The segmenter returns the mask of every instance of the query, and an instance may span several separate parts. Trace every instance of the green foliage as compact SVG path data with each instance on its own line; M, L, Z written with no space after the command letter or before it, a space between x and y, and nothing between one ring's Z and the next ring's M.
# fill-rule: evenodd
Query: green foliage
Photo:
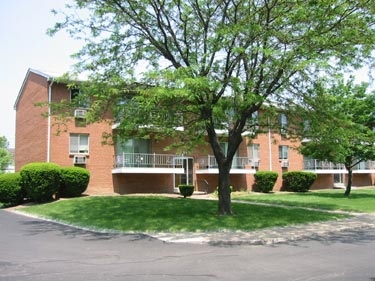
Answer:
M75 198L68 200L62 200L51 203L23 208L19 211L42 216L74 225L97 230L107 230L143 232L200 232L204 231L243 230L247 231L271 227L342 218L347 216L335 213L319 212L300 209L297 211L291 208L269 207L234 203L235 216L217 216L217 202L213 200L177 200L173 198L150 196L94 196Z
M184 196L184 198L191 196L194 192L194 185L181 184L177 187L179 187L180 194Z
M59 197L77 197L81 195L87 188L90 178L90 174L88 170L84 168L78 167L62 167L60 171L61 179L61 184L59 192Z
M31 163L22 167L20 171L21 179L21 185L25 192L26 197L36 202L47 202L53 200L53 196L58 192L61 183L60 178L60 166L56 164L52 163Z
M278 177L278 173L277 172L269 171L257 171L254 176L255 177L254 190L254 191L266 193L270 192L273 188Z
M349 195L352 182L351 172L354 166L360 162L375 159L375 132L373 129L375 126L375 116L374 112L375 104L375 92L368 93L366 84L355 85L353 79L345 81L343 77L338 76L336 80L320 80L316 82L314 87L299 106L294 107L295 120L303 120L305 123L298 122L300 126L295 128L301 136L308 140L300 149L301 153L311 158L332 162L336 164L344 164L348 172L348 183L345 195Z
M7 139L3 136L1 137L0 138L0 174L4 173L5 170L12 161L12 157L7 148L8 144Z
M0 175L0 202L4 204L6 206L11 206L20 204L23 201L24 197L24 193L22 189L20 184L21 178L20 173L10 173L8 174L4 174Z
M319 209L352 211L355 212L362 212L375 213L375 206L374 202L375 198L375 188L371 187L372 188L360 189L356 189L349 198L342 195L342 191L337 189L331 189L298 193L275 193L264 195L251 194L245 195L242 194L238 196L233 195L233 199L240 200L244 200L254 202L262 202L272 204L283 205L297 207L303 207Z
M69 7L70 11L64 12L63 21L56 24L48 33L53 34L61 30L67 31L71 36L85 40L86 44L75 56L79 61L76 72L92 73L89 89L84 92L95 101L88 120L102 119L103 111L110 109L119 125L117 131L127 136L147 137L157 130L158 134L175 140L176 145L184 147L197 145L207 137L220 168L219 185L228 191L229 171L228 167L242 140L243 133L254 129L254 122L247 122L265 102L273 103L277 101L287 108L295 100L300 100L306 89L323 73L328 76L337 73L348 72L348 66L358 67L366 63L371 66L373 47L375 43L375 12L372 1L360 1L344 0L335 2L330 0L312 1L262 1L237 1L205 0L197 1L157 0L89 1L75 0ZM228 132L228 150L223 152L215 131L218 127ZM226 192L219 199L223 212L230 214L230 193ZM143 65L144 72L140 74L134 70L138 65ZM128 85L135 87L135 91L128 91ZM183 126L184 130L175 130Z
M292 172L287 172L282 174L283 182L282 189L283 191L300 192L307 192L318 176L316 174L311 172L297 171L290 171Z

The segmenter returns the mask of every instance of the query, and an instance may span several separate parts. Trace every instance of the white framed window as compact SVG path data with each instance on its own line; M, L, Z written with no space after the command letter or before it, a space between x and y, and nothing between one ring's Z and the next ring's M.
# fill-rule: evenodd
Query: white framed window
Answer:
M72 154L89 154L89 135L87 134L70 134L69 147L69 153Z
M281 135L286 135L287 131L288 124L287 117L285 114L279 114L279 118L280 132Z
M288 153L289 147L284 145L280 145L279 148L279 159L282 160L287 160L288 158Z
M260 145L258 144L250 144L248 147L248 157L253 160L258 161L260 158Z

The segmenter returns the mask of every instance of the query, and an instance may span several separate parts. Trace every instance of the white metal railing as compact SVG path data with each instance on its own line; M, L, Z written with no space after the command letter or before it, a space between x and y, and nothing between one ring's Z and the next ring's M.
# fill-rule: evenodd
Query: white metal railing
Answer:
M323 161L314 159L310 159L308 160L304 160L304 169L307 170L346 170L345 165L341 163L337 164L327 161ZM353 170L370 170L375 169L375 161L365 161L361 162L355 166L354 166Z
M353 170L375 170L375 161L364 161L359 163L353 167Z
M233 160L232 164L232 168L241 169L249 168L251 167L255 168L259 166L259 160L248 158L250 157L234 157ZM201 169L207 169L218 168L218 164L214 156L212 155L208 155L206 156L202 156L197 159L198 163L198 168Z
M140 153L123 153L114 157L114 168L129 167L137 167L160 168L182 168L183 164L183 160L180 156L168 154L160 154L152 153L154 154Z

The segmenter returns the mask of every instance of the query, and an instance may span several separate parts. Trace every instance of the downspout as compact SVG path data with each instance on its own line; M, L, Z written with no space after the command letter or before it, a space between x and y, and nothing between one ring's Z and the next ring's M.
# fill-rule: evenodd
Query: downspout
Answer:
M54 82L53 79L51 80L49 80L48 95L48 119L47 138L47 157L46 162L48 163L50 162L50 158L51 140L51 110L52 92L52 86Z
M272 148L271 133L270 122L268 117L268 138L269 154L269 170L271 171L273 170L272 165L273 164L272 161Z

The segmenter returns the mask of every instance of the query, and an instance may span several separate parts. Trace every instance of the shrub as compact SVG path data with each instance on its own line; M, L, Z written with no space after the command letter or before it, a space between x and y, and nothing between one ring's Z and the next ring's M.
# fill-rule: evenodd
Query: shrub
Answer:
M36 202L47 202L53 200L53 196L56 194L60 187L60 166L56 164L52 163L31 163L22 167L20 172L21 178L21 185L25 192L25 196Z
M267 171L257 171L254 176L255 178L254 191L259 192L267 193L271 191L272 191L273 188L278 177L278 173L277 172Z
M217 196L218 196L219 192L219 188L217 185L216 190L214 194ZM231 184L229 187L229 192L232 193L233 191L233 187Z
M18 173L14 173L4 174L0 175L0 202L1 202L6 206L13 206L22 203L24 197L24 193L21 187L20 181L21 179L20 173L16 172Z
M180 184L182 185L179 185L180 194L184 196L184 198L185 198L192 195L194 191L194 185Z
M88 170L84 168L80 167L62 167L61 170L61 184L59 192L59 197L77 197L81 195L87 188L90 178L90 174Z
M296 192L307 192L310 188L314 181L316 180L317 176L316 174L311 172L297 171L293 171L291 172L287 172L283 174L283 183L282 190Z

